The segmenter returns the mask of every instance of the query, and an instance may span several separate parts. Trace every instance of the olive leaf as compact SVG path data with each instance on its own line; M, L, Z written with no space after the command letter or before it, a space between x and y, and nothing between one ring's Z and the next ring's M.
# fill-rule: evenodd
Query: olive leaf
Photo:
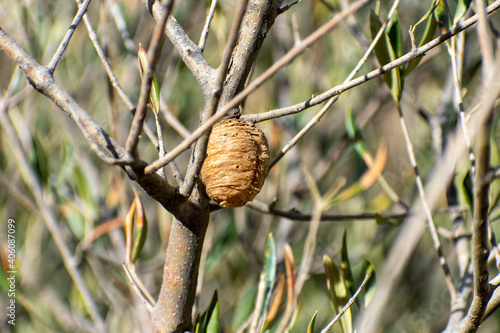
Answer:
M152 110L157 118L160 108L160 91L158 82L156 74L153 75L152 85L150 95L150 105ZM140 75L142 80L145 71L149 65L147 53L142 44L139 44L138 58L139 62Z
M385 31L375 46L374 51L377 59L381 66L382 66L396 59L396 54L388 34ZM383 75L384 80L390 89L393 96L396 101L399 101L401 97L401 79L400 70L399 67L391 70ZM380 19L373 10L370 10L370 30L372 39L373 41L383 25ZM395 31L394 35L398 35Z
M309 323L307 333L312 333L314 332L314 328L316 317L318 313L318 311L315 311L315 312Z
M134 189L135 198L130 207L125 219L126 245L126 258L127 264L134 263L139 257L145 244L148 230L148 223L143 204L136 190ZM135 228L135 239L133 245L132 243L134 232Z
M148 230L148 223L144 207L142 201L139 196L137 192L134 187L135 202L137 202L136 219L136 224L135 229L136 235L131 258L133 264L137 259L138 259L140 255L145 244Z
M343 309L344 305L348 303L349 300L348 291L345 280L340 268L335 264L331 258L325 255L323 259L323 263L327 276L327 285L333 310L338 314ZM352 314L350 308L348 308L339 320L343 333L352 333Z

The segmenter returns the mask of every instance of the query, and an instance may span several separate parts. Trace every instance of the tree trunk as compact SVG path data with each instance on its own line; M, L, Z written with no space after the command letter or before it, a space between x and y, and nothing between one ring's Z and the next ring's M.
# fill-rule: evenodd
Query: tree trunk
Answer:
M209 213L207 209L192 220L183 223L174 218L171 229L164 268L163 279L160 293L157 304L152 313L153 325L155 332L182 332L192 329L192 322L191 322L192 310L194 304L198 272L203 242L209 219Z

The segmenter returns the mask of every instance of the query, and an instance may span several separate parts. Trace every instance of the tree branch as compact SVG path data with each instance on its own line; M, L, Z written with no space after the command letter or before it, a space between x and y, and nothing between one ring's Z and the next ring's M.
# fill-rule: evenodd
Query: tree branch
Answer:
M428 43L381 67L348 82L334 87L329 90L306 101L286 107L269 111L261 114L255 114L243 115L240 119L256 123L301 112L302 111L325 101L350 89L384 74L397 67L426 54L430 50L449 39L453 36L475 24L479 17L475 15L463 22L463 23L434 39ZM486 13L490 14L500 7L500 2L496 2L486 8Z
M221 63L217 71L218 73L214 83L214 88L212 89L210 103L206 105L205 110L202 115L202 123L213 115L219 105L220 99L223 89L224 82L227 76L231 57L235 48L240 31L241 23L247 7L248 0L241 0L239 3L238 9L235 16L227 44L223 54ZM191 163L189 165L186 174L186 179L179 192L184 195L189 195L193 189L205 158L206 158L206 151L208 143L208 139L211 131L209 130L201 137L198 140L193 151Z
M476 166L476 173L474 179L474 201L473 212L474 217L472 229L473 233L472 240L472 251L473 279L474 293L472 303L467 315L463 329L463 332L476 332L482 321L485 310L492 293L492 289L488 282L488 257L489 253L488 246L488 236L487 225L489 205L488 196L489 183L484 183L484 175L489 171L490 147L490 141L492 114L493 109L488 113L490 114L479 133Z
M166 209L179 218L183 218L186 213L185 209L190 212L193 206L184 198L163 178L156 174L144 174L143 170L146 165L144 161L140 167L135 169L127 165L132 161L127 151L105 132L75 100L55 81L49 70L38 63L28 53L0 28L0 46L4 51L26 74L28 80L35 89L46 96L71 117L83 133L91 148L102 160L111 165L121 165L127 173L131 179L135 180L149 195L161 203Z
M71 23L69 28L59 46L52 58L47 67L52 74L54 72L57 65L61 59L74 33L74 32L81 21L87 10L91 0L86 0L82 3L80 3L79 8L76 15Z
M258 0L256 1L251 1L247 9L241 25L241 28L237 44L238 46L232 56L228 73L221 99L221 107L226 106L232 98L243 89L263 42L266 38L267 34L278 14L282 0ZM235 115L239 115L239 109L234 109L229 112Z
M125 150L96 123L91 118L76 102L73 98L56 83L49 69L42 66L35 60L0 27L0 46L4 51L26 74L27 78L32 86L38 91L46 96L53 101L56 105L70 116L81 130L92 149L102 160L109 164L125 164L130 162L130 158Z
M355 220L372 221L379 218L385 220L395 220L400 221L416 213L414 210L402 213L371 213L349 214L321 214L320 221L331 222L351 221ZM282 217L295 221L310 222L312 215L302 213L294 208L286 210L283 210L275 208L275 203L268 204L254 199L253 201L247 203L245 206L261 213L271 215ZM460 207L448 207L447 211L460 212L464 210ZM214 206L212 211L222 209L218 206ZM441 210L435 210L436 213Z
M145 172L150 173L155 172L160 168L169 163L177 156L184 151L189 148L191 144L207 131L218 121L241 104L245 100L248 95L254 91L274 75L277 71L290 63L294 59L301 54L311 45L330 31L340 23L347 17L355 12L372 0L359 0L351 5L348 9L337 15L301 42L300 45L295 47L282 58L253 81L224 105L222 103L218 111L210 118L193 132L191 136L183 141L173 150L162 158L155 161L145 168ZM240 117L244 120L251 121L246 118Z
M192 73L200 85L204 94L205 102L209 99L208 91L209 93L211 91L210 87L215 71L209 64L203 55L202 51L188 36L173 16L171 15L168 21L165 29L165 33L176 49L183 61ZM160 1L155 1L151 8L151 0L141 0L149 10L150 7L155 20L159 21L163 15L164 7Z
M176 219L173 220L166 255L162 284L160 294L156 305L153 310L152 314L153 326L156 332L177 332L182 333L188 330L192 330L191 317L191 311L194 304L199 265L202 251L204 237L208 223L209 215L207 209L199 215L188 221L181 222Z
M168 20L173 6L173 1L169 0L165 6L165 10L162 14L155 27L149 48L148 55L148 63L147 68L144 69L144 77L141 86L139 100L126 143L126 148L134 160L134 164L140 164L140 158L138 152L139 137L143 127L146 115L148 102L149 102L153 79L157 62L160 56L161 52L163 37L163 31ZM159 148L161 152L160 143L159 141Z

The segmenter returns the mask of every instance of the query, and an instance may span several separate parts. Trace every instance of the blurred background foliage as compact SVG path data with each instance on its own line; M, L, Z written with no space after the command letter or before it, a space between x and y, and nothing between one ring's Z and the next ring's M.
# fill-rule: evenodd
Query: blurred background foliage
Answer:
M23 148L43 187L46 204L57 216L60 229L74 253L77 264L100 307L110 332L146 332L150 331L149 314L130 288L120 263L125 259L124 218L133 200L132 184L117 167L110 167L96 157L75 125L48 99L30 89L23 75L4 53L0 52L0 91L5 92L10 85L19 98L8 110ZM276 202L276 208L310 213L313 203L301 167L312 173L321 193L326 193L335 181L344 178L349 187L368 169L345 135L345 111L351 108L358 121L365 124L361 130L367 149L373 156L382 141L388 142L388 159L383 173L388 182L404 201L411 204L418 197L412 167L409 163L395 104L383 79L378 78L344 93L318 125L271 170L258 200L268 203ZM0 142L0 222L2 243L8 218L15 218L17 227L18 315L14 332L83 331L81 319L88 319L79 295L76 291L15 163L7 137L1 134ZM291 245L296 262L300 262L309 223L262 214L244 207L218 211L213 214L205 245L206 257L200 278L201 291L197 310L203 313L211 301L214 290L218 291L221 332L234 332L243 324L252 310L269 233L274 234L278 274L284 272L283 251L285 242ZM243 109L245 114L258 113L300 102L343 82L363 54L370 41L369 9L365 8L318 42L248 98ZM363 277L363 262L367 259L378 269L398 231L401 220L382 221L353 219L340 222L323 222L320 227L311 275L300 296L294 331L305 332L316 310L316 327L323 327L333 318L323 265L323 255L330 256L338 265L344 230L351 265L358 285ZM434 332L445 328L449 312L449 297L430 235L426 234L417 249L391 302L392 317L383 319L385 332ZM55 78L97 122L123 144L132 118L130 112L112 87L82 22L55 72ZM441 114L453 114L451 67L445 44L428 53L419 66L405 81L402 104L423 180L437 160L431 120ZM135 104L138 98L140 81L137 59L138 44L148 45L155 22L139 0L96 0L90 4L88 15L121 86ZM41 64L47 64L65 33L77 8L75 2L55 0L0 0L0 20L2 27ZM342 8L343 1L304 0L278 17L261 50L252 74L254 78L293 47L295 41L308 35ZM197 127L203 105L201 89L167 40L156 72L161 85L161 97L173 115L191 132ZM139 190L150 223L147 241L137 265L137 273L155 298L159 291L171 217L160 205ZM326 213L337 214L404 212L385 193L377 182L372 187L330 208ZM295 115L258 124L267 136L273 156L300 130L322 106L317 106ZM475 29L465 31L466 46L463 73L464 104L467 111L476 105L475 94L480 88L480 56ZM219 2L204 54L213 66L218 66L237 2L226 0ZM174 14L191 38L197 43L210 1L177 1ZM403 1L398 9L406 50L411 49L407 32L426 12L432 1ZM175 147L183 138L168 124L163 121L163 134L167 151ZM450 230L451 222L444 196L435 217L439 227ZM500 125L496 116L492 141L492 166L499 163ZM457 267L452 240L443 237L444 252L455 274ZM144 135L141 145L142 159L153 161L157 152ZM486 321L480 332L498 332L500 325L500 315L495 315ZM457 165L457 183L459 191L469 163L466 159ZM364 74L379 66L372 56L359 74ZM458 204L468 222L472 214L463 198ZM498 231L499 210L496 206L491 213L493 228ZM185 171L189 155L187 151L175 161ZM381 1L379 5L382 19L393 2ZM90 236L97 226L104 226L104 233L95 239ZM499 195L499 180L492 183L491 196ZM129 35L123 35L116 26L121 18ZM147 125L154 129L154 116L150 112ZM491 18L494 24L500 23L496 12ZM1 309L7 300L2 289ZM3 320L0 325L2 331L9 329ZM171 174L167 172L171 183L176 183Z

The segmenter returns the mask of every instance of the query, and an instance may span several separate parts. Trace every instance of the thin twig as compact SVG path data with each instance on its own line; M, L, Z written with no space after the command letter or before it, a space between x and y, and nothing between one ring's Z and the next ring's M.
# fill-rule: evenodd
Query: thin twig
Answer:
M122 266L131 285L134 291L150 313L152 312L155 305L156 305L154 301L151 297L149 293L144 287L141 282L135 274L135 271L132 275L133 265L130 270L125 262L122 262Z
M125 92L121 87L117 79L112 70L108 60L95 32L86 14L83 16L83 20L86 26L88 33L89 38L91 41L101 61L110 81L120 97L130 111L134 114L135 112L135 107L128 96ZM145 126L144 131L157 150L158 148L158 143L155 136L152 131L149 127ZM75 0L80 5L82 0Z
M399 115L400 124L403 132L409 159L414 171L415 176L415 180L420 198L427 218L428 224L435 249L437 252L439 259L445 278L446 283L452 299L456 297L456 291L451 274L451 271L443 253L442 247L431 210L427 201L423 183L420 174L413 148L413 144L411 140L407 125L399 100L396 104Z
M170 109L165 102L161 99L160 100L160 112L162 115L166 123L172 127L181 137L185 139L191 135L191 133L177 118L170 110Z
M452 29L420 47L413 50L399 58L364 75L352 80L347 83L336 86L327 91L308 100L297 104L259 114L243 115L240 119L256 123L292 114L298 113L306 109L321 103L352 88L357 86L382 75L397 67L406 63L414 59L425 55L430 50L444 42L453 36L475 24L477 21L477 14ZM487 13L490 14L500 8L500 2L495 2L487 7ZM247 89L254 88L251 83ZM266 71L261 76L268 73ZM246 93L246 88L242 93ZM294 50L293 48L290 52Z
M190 39L174 17L171 14L165 29L165 33L190 71L194 76L200 85L204 93L204 97L208 97L205 93L210 91L210 80L214 75L215 70L210 65L203 55L199 47ZM152 9L152 13L156 21L160 20L165 9L163 3L159 1L141 0L148 9Z
M477 148L476 172L474 176L474 192L473 219L472 232L473 230L472 242L473 291L473 299L466 318L462 332L476 332L482 321L487 305L492 293L492 289L488 282L488 257L489 253L488 246L488 223L489 201L488 197L489 187L489 183L484 182L485 175L490 171L490 146L492 121L494 106L487 104L485 97L483 105L483 109L488 115L478 135ZM493 61L494 57L489 40L490 38L485 10L485 4L484 0L476 0L475 3L477 8L479 20L477 32L479 41L482 59L482 79L483 87L487 87L489 82L495 79L495 74L499 71L500 64L497 59L496 68ZM486 97L489 91L485 91L484 94Z
M491 221L492 220L488 219L487 220L488 238L491 245L491 251L492 251L494 255L497 268L498 269L500 270L500 249L498 244L496 238L494 231L492 227Z
M160 115L155 114L155 121L158 140L158 141L159 158L162 158L166 153L166 152L163 139L163 131L161 126L161 122L159 116ZM164 177L166 177L164 168L163 168L159 170L160 174ZM178 169L173 166L174 163L171 163L171 169L172 167L175 173Z
M61 59L77 27L81 21L87 10L91 0L86 0L80 4L76 15L71 23L69 28L55 53L52 58L47 67L52 74L55 70L57 65Z
M489 113L489 117L479 133L478 141L476 173L474 180L474 219L472 228L473 232L472 241L472 247L474 286L474 296L465 321L463 332L476 332L482 321L483 316L492 291L488 282L488 264L487 260L489 251L487 242L488 238L487 224L489 203L488 202L488 192L489 184L483 182L484 174L489 170L490 146L491 124L493 107Z
M125 46L127 50L133 54L137 54L138 49L136 43L131 39L131 35L127 29L127 26L122 14L119 6L116 2L116 0L108 0L107 5L109 6L111 15L120 34Z
M335 222L359 220L385 220L390 222L391 220L398 221L404 220L404 219L417 213L416 211L410 211L403 213L372 213L350 214L322 214L320 218L323 221ZM295 209L286 210L282 210L274 208L274 203L270 204L266 204L255 199L252 201L247 203L245 206L261 213L266 214L283 217L296 221L308 222L312 219L312 214L304 214ZM450 212L455 213L463 213L466 208L459 206L450 206L443 209L437 209L432 212L435 213Z
M359 295L362 290L368 282L372 276L372 274L370 271L365 277L363 281L355 293L349 300L342 309L332 320L321 332L321 333L325 333L329 332L332 327L352 305L355 302Z
M491 169L485 176L484 182L490 183L495 180L495 179L500 178L500 167L496 167L498 168Z
M218 107L224 84L227 76L230 63L233 52L238 40L239 33L242 21L248 4L248 0L240 0L230 33L228 42L222 56L222 60L218 70L218 75L213 87L212 94L208 108L202 117L202 122L210 118L214 114ZM193 157L186 173L185 181L180 190L181 195L189 195L195 186L197 177L200 171L205 158L210 130L210 128L203 136L198 139L193 153Z
M463 63L464 49L465 37L460 33L461 38L457 41L456 38L452 38L451 47L448 47L448 52L449 50L451 60L456 101L458 106L460 126L461 126L469 154L469 159L471 163L471 169L474 174L475 170L476 164L475 158L467 128L466 123L466 118L462 95L461 88L461 83L462 69L460 65ZM457 55L457 47L460 51Z
M113 72L104 52L104 51L100 45L98 38L86 14L83 18L85 24L88 31L88 35L98 55L111 82L113 86L116 90L129 110L134 110L135 108L134 104L131 101L128 96L123 90L120 85L116 77ZM82 0L75 0L80 5Z
M174 1L170 0L165 3L165 10L161 18L156 24L148 51L148 63L144 71L143 80L141 86L139 99L137 107L126 142L125 147L132 157L134 161L132 162L136 165L140 165L140 160L138 151L139 137L142 130L146 115L147 107L149 101L153 78L156 66L160 56L165 26L170 15Z
M217 0L212 0L208 15L207 15L204 27L200 37L200 40L198 46L203 53L205 46L209 31L210 27L210 24L214 16L215 11L217 4Z
M270 169L291 149L295 146L300 139L316 124L318 123L325 113L329 110L330 106L338 100L338 95L331 98L323 107L303 128L298 134L294 136L286 146L280 150L280 151L273 159L270 163L269 168ZM378 41L382 35L385 31L386 27L395 11L399 3L399 0L394 2L394 3L391 9L388 14L388 16L384 23L379 30L373 41L355 67L348 76L344 82L344 84L350 81L359 71L366 62Z
M319 191L316 186L312 177L305 168L303 171L305 175L313 200L313 206L311 220L305 242L300 267L298 270L294 291L294 295L300 295L303 286L308 277L314 254L314 250L316 249L317 234L321 223L321 216L325 207L325 201L320 195Z
M281 68L285 66L298 56L304 52L307 48L334 28L348 16L351 15L371 1L372 0L359 0L351 5L348 9L340 13L305 39L297 46L291 49L287 54L258 77L239 93L227 104L193 132L191 136L183 141L173 150L162 159L155 161L145 168L146 174L155 172L163 166L169 163L181 153L190 147L190 145L208 130L228 112L242 103L248 95L259 87Z

